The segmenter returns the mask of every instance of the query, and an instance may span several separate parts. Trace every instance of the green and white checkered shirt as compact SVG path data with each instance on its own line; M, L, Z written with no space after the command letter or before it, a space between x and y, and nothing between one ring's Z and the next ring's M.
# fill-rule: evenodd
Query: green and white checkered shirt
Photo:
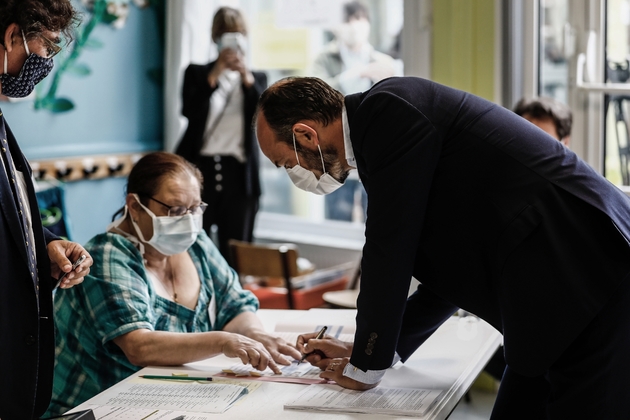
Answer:
M54 300L55 318L57 337L55 375L52 401L46 416L61 414L141 369L129 362L123 352L112 340L117 337L138 329L144 329L177 332L199 332L222 330L227 323L243 311L255 312L258 308L258 301L252 293L241 288L237 274L231 269L207 235L203 231L188 251L195 265L201 281L199 300L194 311L159 296L147 275L142 256L133 244L123 236L112 233L98 234L85 247L95 261L83 284L69 289L57 289ZM216 300L216 324L212 326L208 310L213 294Z

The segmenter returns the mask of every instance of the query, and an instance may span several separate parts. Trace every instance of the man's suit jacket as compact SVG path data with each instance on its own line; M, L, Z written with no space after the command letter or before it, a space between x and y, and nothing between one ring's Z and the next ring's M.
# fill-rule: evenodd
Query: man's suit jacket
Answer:
M383 81L366 92L345 97L350 133L359 173L368 194L366 241L363 252L361 290L358 300L357 330L351 363L364 371L389 368L395 351L405 360L458 306L483 318L504 334L506 363L519 373L532 376L543 374L590 321L630 271L630 199L556 140L512 112L475 96L422 79L414 78L394 78ZM417 292L406 300L411 276L422 282Z
M23 173L26 181L28 198L31 209L37 259L37 273L30 269L27 256L26 239L21 226L20 218L8 178L0 172L0 400L0 416L3 420L35 418L44 413L51 399L55 347L52 302L52 281L46 243L59 238L42 227L36 198L31 178L31 170L16 141L0 113L0 139L3 147L9 147L17 170ZM0 163L0 170L5 170Z
M207 78L216 61L205 65L190 64L185 72L183 86L183 104L182 113L188 120L188 126L182 139L176 149L176 153L193 163L197 164L200 152L204 144L204 134L209 113L211 96L216 89L209 86ZM245 189L248 196L260 196L259 164L258 147L252 127L252 122L258 101L260 96L267 86L267 79L265 74L260 72L253 72L255 83L249 88L242 87L244 94L244 147L246 159Z

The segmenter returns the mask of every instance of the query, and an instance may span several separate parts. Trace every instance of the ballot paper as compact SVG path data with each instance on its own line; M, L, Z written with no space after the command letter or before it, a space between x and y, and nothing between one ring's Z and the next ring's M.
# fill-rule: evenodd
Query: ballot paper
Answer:
M269 368L262 371L256 369L251 365L234 364L217 375L219 376L231 375L239 377L247 377L259 379L265 381L309 384L325 382L319 375L321 371L318 367L314 367L310 363L293 360L290 366L278 365L282 372L281 374L276 374ZM295 323L289 324L280 324L276 326L276 331L272 332L271 334L284 340L289 343L296 343L299 335L312 332L319 332L323 326L327 326L327 331L326 335L330 335L342 341L353 342L354 338L354 334L342 333L346 327L340 325L308 323L305 324ZM334 334L327 334L331 330Z
M281 374L276 374L269 368L262 371L257 370L249 364L245 365L240 364L236 364L224 369L222 373L213 375L214 376L226 376L248 377L252 379L256 379L273 382L298 383L305 384L320 383L326 381L319 377L321 371L318 367L314 367L307 362L298 363L295 359L290 366L278 365L282 372Z
M86 409L92 409L94 415L97 420L169 420L184 416L186 420L209 420L217 417L209 412L197 412L187 409L170 409L162 407L158 408L153 405L147 404L146 398L136 395L138 398L134 404L127 404L126 406L114 405L104 405L110 402L120 402L120 398L114 399L113 397L118 396L122 393L118 390L120 385L117 386L105 392L106 395L100 395L91 400L95 404L83 405L69 411L69 413ZM219 379L213 378L214 384L229 385L237 385L247 389L248 393L254 392L262 384L248 381L233 379ZM153 380L145 379L138 377L134 377L130 382L137 384L151 384L155 383ZM230 407L245 402L243 397L236 400ZM185 385L187 383L177 382L172 384ZM184 392L188 392L184 386ZM144 404L139 402L144 400Z
M362 413L417 417L423 416L443 391L438 390L420 389L386 388L375 388L365 391L358 391L345 389L337 385L319 384L314 384L309 386L292 401L284 405L284 409L336 413Z
M108 393L105 397L92 402L101 406L159 410L170 410L190 412L223 413L240 398L247 394L247 388L239 385L216 383L164 383L155 381L151 383L140 383L133 381L118 384L115 394Z

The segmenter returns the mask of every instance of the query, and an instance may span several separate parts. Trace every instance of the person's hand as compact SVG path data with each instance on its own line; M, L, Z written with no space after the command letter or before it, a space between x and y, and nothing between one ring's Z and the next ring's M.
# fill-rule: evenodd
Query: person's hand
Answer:
M291 359L300 360L301 356L300 352L297 351L295 347L281 338L273 336L261 331L251 334L250 337L262 343L270 354L275 362L282 365L291 365ZM284 356L290 356L288 358Z
M240 358L243 364L251 364L256 370L265 370L268 366L275 374L280 374L281 372L271 355L262 343L253 339L237 333L228 333L225 341L222 346L222 353L228 357Z
M364 66L361 72L361 77L369 78L371 80L375 83L383 79L394 76L395 72L394 66L389 63L383 62L372 62Z
M366 384L347 377L343 375L344 368L349 363L349 357L345 357L343 358L336 358L330 360L325 370L320 373L320 377L330 381L334 381L342 387L355 390L367 390L375 387L379 384Z
M70 288L83 282L85 276L90 273L90 268L93 263L93 259L90 255L80 244L64 240L55 240L48 243L47 248L48 255L51 262L51 274L53 278L58 279L64 273L68 273L62 282L59 287L65 289ZM72 263L81 257L82 255L86 256L85 260L72 271Z
M241 74L242 82L248 87L254 83L254 79L253 75L246 65L243 54L239 51L231 48L226 48L221 50L214 66L208 75L208 82L212 88L216 87L219 76L227 69L237 71Z
M317 333L301 334L298 337L296 346L298 351L308 355L305 360L323 370L326 369L332 358L337 358L347 357L351 356L353 344L341 341L330 336L325 336L321 339L316 339Z

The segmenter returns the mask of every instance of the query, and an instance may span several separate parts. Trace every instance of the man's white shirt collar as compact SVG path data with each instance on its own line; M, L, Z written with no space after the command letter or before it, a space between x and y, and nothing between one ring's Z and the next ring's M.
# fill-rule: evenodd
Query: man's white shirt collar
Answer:
M342 108L342 123L344 142L345 156L348 164L354 168L357 168L355 156L353 150L350 135L350 131L345 104Z

